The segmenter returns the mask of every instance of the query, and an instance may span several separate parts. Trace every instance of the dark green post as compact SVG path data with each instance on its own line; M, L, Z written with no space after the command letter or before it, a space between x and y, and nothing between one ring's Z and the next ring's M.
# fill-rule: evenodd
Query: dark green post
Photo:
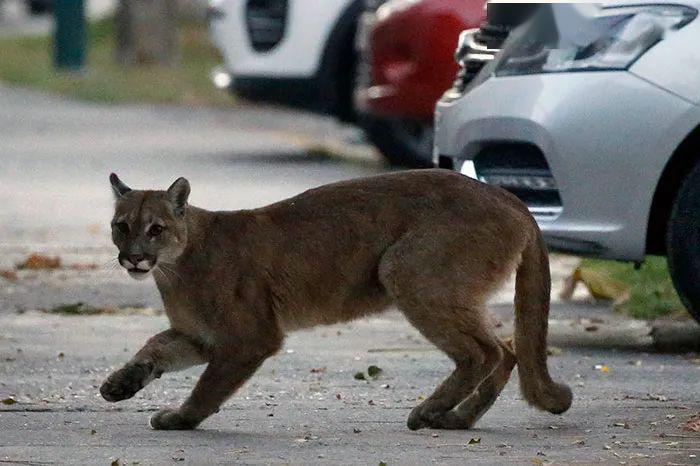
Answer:
M79 71L84 67L86 54L86 25L84 0L54 0L54 9L55 26L54 35L54 66L60 70Z

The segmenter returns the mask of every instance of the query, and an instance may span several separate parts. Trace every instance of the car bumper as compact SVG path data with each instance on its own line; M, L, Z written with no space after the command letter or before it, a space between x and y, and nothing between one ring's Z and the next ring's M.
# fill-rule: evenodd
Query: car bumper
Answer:
M444 167L446 161L459 171L474 166L475 176L480 176L478 162L487 149L497 147L521 148L540 153L546 163L538 167L555 181L557 201L544 206L528 203L550 246L556 249L580 254L627 260L642 260L646 251L646 234L650 207L659 178L667 161L688 130L687 116L693 109L691 104L627 72L588 72L496 78L489 79L459 99L439 102L436 112L435 155ZM513 177L507 181L522 182L519 178Z
M361 17L356 45L359 53L363 56L366 75L360 78L355 96L356 105L360 111L386 117L430 120L434 112L435 104L442 94L451 84L458 69L454 59L454 46L462 30L479 25L482 7L473 5L465 6L463 0L452 0L439 2L420 1L407 4L382 18L373 13L366 13Z

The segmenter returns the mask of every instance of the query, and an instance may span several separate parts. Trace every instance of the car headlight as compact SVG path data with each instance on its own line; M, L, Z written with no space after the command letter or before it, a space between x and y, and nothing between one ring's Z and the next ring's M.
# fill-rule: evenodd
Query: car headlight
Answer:
M569 5L552 5L551 8L542 8L539 13L505 44L502 54L497 60L495 71L496 76L501 76L580 71L625 70L648 50L667 36L695 19L698 11L690 7L675 5L651 5L623 7L612 7L585 11L580 7Z

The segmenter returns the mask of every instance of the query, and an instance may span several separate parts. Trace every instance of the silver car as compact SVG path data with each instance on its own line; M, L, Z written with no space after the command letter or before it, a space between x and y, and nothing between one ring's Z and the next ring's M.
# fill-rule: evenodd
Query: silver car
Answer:
M479 30L463 32L458 53L466 75L480 59L486 65L471 83L457 81L436 106L435 163L510 190L528 204L552 248L584 255L640 262L649 254L667 255L673 280L682 300L696 319L700 320L700 160L700 24L697 0L668 3L636 1L610 4L544 6L528 21L514 30L498 52Z

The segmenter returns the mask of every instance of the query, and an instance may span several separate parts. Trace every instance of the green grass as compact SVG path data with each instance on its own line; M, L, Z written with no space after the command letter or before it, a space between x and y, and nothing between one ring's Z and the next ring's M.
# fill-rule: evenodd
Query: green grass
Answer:
M651 319L671 314L687 314L672 284L665 258L649 256L639 270L635 270L631 264L618 262L589 259L585 259L580 267L593 269L606 275L612 279L626 284L631 287L629 300L617 306L618 310L637 318Z
M83 100L108 103L139 102L171 103L190 105L230 105L233 101L227 92L214 88L209 78L210 69L221 63L221 59L209 39L206 25L198 22L183 23L180 28L180 44L178 60L172 66L152 65L124 68L115 62L115 27L113 19L105 19L90 24L88 30L88 57L86 70L80 73L60 72L53 69L51 52L52 42L50 37L16 37L0 39L0 81L24 87L47 91Z

